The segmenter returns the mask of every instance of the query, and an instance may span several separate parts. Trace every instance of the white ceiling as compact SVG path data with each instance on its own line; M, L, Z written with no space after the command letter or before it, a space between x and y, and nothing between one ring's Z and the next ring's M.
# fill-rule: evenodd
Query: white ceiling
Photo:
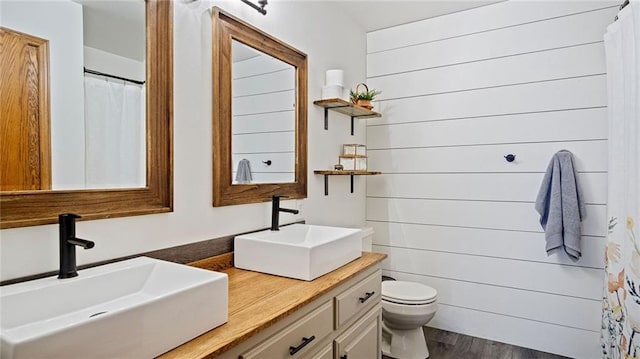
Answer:
M343 11L347 16L352 18L354 22L358 24L367 32L434 17L478 7L493 3L499 2L505 0L451 0L447 1L437 0L415 0L411 1L399 0L351 0L347 1L333 1L337 9Z
M142 0L115 1L111 0L72 0L83 5L85 21L95 27L95 31L91 28L84 28L88 46L95 47L127 57L144 60L144 47L140 47L139 42L144 43L144 8ZM334 6L335 10L343 13L366 32L377 30L416 21L478 7L506 0L322 0ZM127 41L133 40L133 36L122 36L125 30L129 32L135 30L141 34L135 37L136 41ZM102 23L116 21L119 25L114 28ZM318 1L316 0L292 0L296 1ZM272 0L276 1L292 1L290 0Z
M145 2L141 0L72 0L82 5L83 9L83 23L84 45L139 61L145 61Z
M233 38L232 45L232 64L237 62L247 60L259 56L264 53L257 50L234 39Z

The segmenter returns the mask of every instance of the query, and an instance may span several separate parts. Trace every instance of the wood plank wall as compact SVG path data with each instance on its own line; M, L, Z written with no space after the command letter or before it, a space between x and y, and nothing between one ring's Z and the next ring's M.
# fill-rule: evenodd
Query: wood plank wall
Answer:
M249 159L254 183L294 182L295 156L294 146L295 142L295 69L289 65L268 55L263 54L234 63L232 71L233 80L232 84L233 102L232 148L233 178L235 179L237 167L240 160L244 158ZM263 164L269 160L273 161L271 165Z
M367 224L374 228L374 251L388 253L384 274L400 279L425 283L439 290L439 310L429 326L577 358L600 358L599 340L606 222L607 146L606 93L603 34L617 12L618 2L573 1L510 1L367 33L367 84L383 92L376 107L385 116L367 122L368 166L385 174L367 179ZM549 158L561 148L574 152L587 206L587 219L583 222L582 259L573 263L563 252L547 256L534 202ZM516 154L516 162L507 163L503 155Z

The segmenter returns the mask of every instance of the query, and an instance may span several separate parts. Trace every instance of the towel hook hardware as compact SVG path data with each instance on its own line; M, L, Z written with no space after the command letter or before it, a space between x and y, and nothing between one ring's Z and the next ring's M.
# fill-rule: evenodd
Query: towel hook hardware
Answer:
M268 161L263 161L261 162L268 166L269 166L273 163L272 162L271 160L266 160Z
M505 158L507 162L513 162L515 160L516 156L513 154L508 154L503 157Z

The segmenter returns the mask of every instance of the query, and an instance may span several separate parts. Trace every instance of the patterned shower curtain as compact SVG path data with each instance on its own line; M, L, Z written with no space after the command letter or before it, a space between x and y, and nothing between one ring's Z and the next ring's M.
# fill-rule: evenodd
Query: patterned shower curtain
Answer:
M602 343L603 347L603 358L619 359L640 358L640 192L640 20L640 1L632 0L618 15L618 19L608 27L604 38L607 62L608 109L609 130L608 209L609 226L607 238L605 263L606 283L603 304Z

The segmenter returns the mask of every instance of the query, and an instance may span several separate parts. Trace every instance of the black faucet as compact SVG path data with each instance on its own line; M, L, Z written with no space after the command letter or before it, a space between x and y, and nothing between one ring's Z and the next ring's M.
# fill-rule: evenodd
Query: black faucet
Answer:
M95 243L91 241L78 238L75 235L75 220L82 217L78 215L69 213L59 215L59 234L60 266L58 278L60 279L76 277L77 276L76 263L76 245L86 249L94 248Z
M279 212L285 212L294 214L298 214L299 210L283 208L280 207L280 198L287 196L276 195L272 195L272 218L271 231L279 231Z

